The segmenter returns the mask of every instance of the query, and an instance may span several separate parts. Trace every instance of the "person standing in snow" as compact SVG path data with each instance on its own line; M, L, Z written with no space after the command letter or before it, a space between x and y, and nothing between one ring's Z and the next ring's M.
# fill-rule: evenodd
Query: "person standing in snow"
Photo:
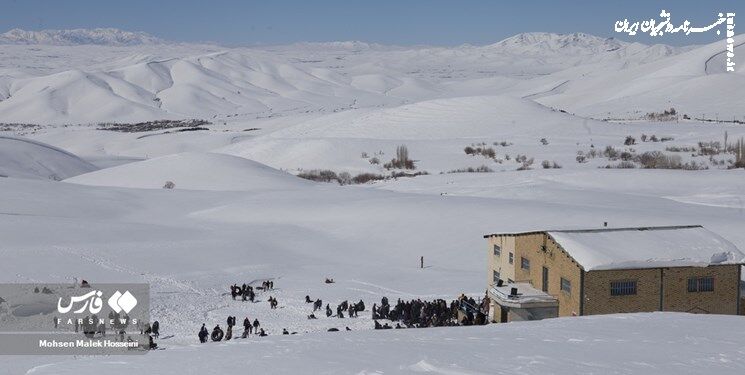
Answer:
M207 340L207 338L209 335L208 331L204 323L203 323L198 335L199 339L201 343L205 343Z
M331 317L332 313L332 309L331 311L329 304L327 302L326 311L326 315L327 317Z
M151 328L154 338L157 339L159 336L159 323L156 319L156 321L154 321Z
M253 323L254 332L255 334L258 329L260 325L259 321L257 320L259 319L255 319Z

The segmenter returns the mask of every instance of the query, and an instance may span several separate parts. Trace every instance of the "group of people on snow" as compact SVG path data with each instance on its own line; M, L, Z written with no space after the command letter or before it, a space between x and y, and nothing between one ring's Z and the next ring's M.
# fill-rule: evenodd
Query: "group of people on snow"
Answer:
M236 326L236 316L227 316L227 331L223 331L219 324L214 327L211 334L203 322L198 334L199 341L202 343L207 343L208 338L216 342L225 340L225 341L233 339L233 327ZM260 327L260 323L257 318L253 322L247 317L245 317L243 323L244 330L241 336L242 338L246 338L252 333L258 336L265 336L269 335Z
M419 328L428 327L451 326L463 324L468 325L472 324L466 314L462 322L458 322L458 312L460 308L460 300L454 300L449 303L443 299L439 299L432 301L423 301L419 299L407 301L398 300L395 306L391 306L387 297L382 297L380 305L374 304L372 310L372 317L375 322L375 329L381 329L392 328L386 323L382 325L376 321L379 319L385 319L398 322L395 328Z

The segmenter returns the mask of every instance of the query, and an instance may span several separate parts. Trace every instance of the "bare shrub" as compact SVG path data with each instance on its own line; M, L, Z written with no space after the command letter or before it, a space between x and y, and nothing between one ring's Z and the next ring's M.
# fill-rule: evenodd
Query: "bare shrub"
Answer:
M619 155L619 151L617 150L612 146L606 146L605 150L603 151L603 155L609 159L610 160L614 160L618 159Z
M297 176L304 179L320 182L339 182L339 178L335 172L330 170L309 170L311 171L306 171L298 174Z
M385 179L385 177L379 174L367 173L362 173L357 175L352 178L352 183L357 184L364 184L366 183Z
M691 146L668 146L664 149L669 152L696 152L697 150L695 147Z
M665 110L661 112L651 112L646 114L646 118L653 121L669 121L678 119L678 113L674 108L670 108Z
M352 183L352 177L350 173L346 172L342 172L337 175L337 180L340 185L348 185Z
M481 165L481 166L474 168L473 167L461 168L448 171L445 173L489 173L494 171L486 165Z
M631 136L628 136L625 138L624 145L628 146L636 144L636 140L635 138Z
M555 161L543 160L541 164L541 166L545 169L558 169L562 167L557 163Z
M541 144L544 145L544 146L549 144L548 140L545 138L541 138L540 141Z
M579 163L585 163L587 162L587 158L582 151L578 151L577 155L575 160Z
M377 157L373 157L369 159L369 163L374 165L378 165L380 162L379 158Z
M523 155L521 163L521 166L516 169L519 171L528 170L532 169L530 168L534 162L534 158L529 158L529 159L525 156Z
M466 146L464 149L464 152L468 155L472 155L476 152L475 148L474 148L470 146Z
M175 183L171 181L166 181L163 187L163 189L174 189L175 187Z
M614 165L609 164L604 167L607 169L632 169L636 168L636 166L633 162L627 161L622 161Z
M637 161L643 168L652 169L683 169L682 158L678 155L667 155L659 151L648 151L650 152L645 152L637 157Z
M724 151L721 145L718 141L712 141L710 142L698 142L698 155L705 156L714 155L718 155Z

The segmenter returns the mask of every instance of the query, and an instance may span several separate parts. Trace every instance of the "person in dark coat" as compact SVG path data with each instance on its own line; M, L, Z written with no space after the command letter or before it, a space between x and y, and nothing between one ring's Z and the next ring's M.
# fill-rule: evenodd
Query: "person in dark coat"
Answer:
M153 335L156 340L159 336L159 323L157 320L153 322L151 329Z
M260 325L260 324L258 320L259 319L255 319L253 323L254 331L255 332L257 331Z
M201 343L205 343L207 340L208 335L209 337L209 333L204 323L203 323L198 335Z
M219 328L219 325L220 324L216 325L212 332L211 337L212 341L222 341L222 340L224 336L224 332L220 326Z
M326 315L327 317L331 317L332 313L333 314L331 309L330 308L329 304L327 304L326 309Z

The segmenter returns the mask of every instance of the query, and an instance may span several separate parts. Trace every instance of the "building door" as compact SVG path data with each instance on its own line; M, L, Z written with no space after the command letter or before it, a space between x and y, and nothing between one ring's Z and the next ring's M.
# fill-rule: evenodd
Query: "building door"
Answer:
M507 323L508 321L508 308L500 306L500 323Z
M549 272L548 268L544 266L542 270L542 289L544 292L548 292L548 288Z

